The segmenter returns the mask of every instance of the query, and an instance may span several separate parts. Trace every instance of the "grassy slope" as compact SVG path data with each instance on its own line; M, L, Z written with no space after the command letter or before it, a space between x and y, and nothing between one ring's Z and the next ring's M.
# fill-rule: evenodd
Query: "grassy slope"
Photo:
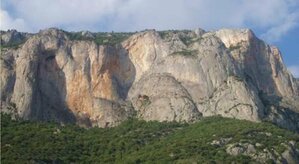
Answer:
M6 116L2 116L1 123L1 159L3 163L43 162L49 162L54 161L64 163L76 162L85 163L151 163L155 161L164 162L174 161L178 163L190 163L194 161L218 163L226 163L230 161L242 162L249 162L251 158L244 156L233 157L225 153L225 147L216 147L210 144L214 140L223 137L234 137L229 143L241 142L243 141L262 144L261 151L264 147L273 148L278 151L284 151L280 143L286 142L292 140L299 142L299 135L293 133L276 127L267 123L257 123L217 117L206 118L199 122L191 125L174 123L169 123L147 122L135 120L130 120L123 123L117 127L108 129L92 128L87 130L75 126L69 125L62 127L53 123L43 123L19 121L12 121ZM259 131L272 133L271 138L261 133L254 133Z

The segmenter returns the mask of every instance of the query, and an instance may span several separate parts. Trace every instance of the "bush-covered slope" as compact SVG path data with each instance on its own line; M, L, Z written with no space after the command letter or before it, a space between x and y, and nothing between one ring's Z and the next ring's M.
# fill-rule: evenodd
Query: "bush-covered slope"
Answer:
M66 32L65 30L65 33L71 41L72 40L91 40L95 41L98 45L112 45L120 43L135 33L129 33L121 32L117 33L111 32L113 33L104 32L100 32L96 33L86 32L88 34L84 34L84 32Z
M8 115L2 115L1 122L1 159L2 163L24 163L28 162L49 163L68 163L72 162L79 163L148 163L165 162L188 163L194 162L221 163L227 163L231 161L242 162L248 162L254 160L263 161L252 154L261 154L266 150L278 160L281 153L287 150L287 145L290 140L298 143L294 145L298 150L299 135L276 127L268 123L254 123L246 121L217 117L206 118L196 123L190 125L186 124L149 122L134 120L130 120L123 123L117 127L104 129L98 128L85 129L70 125L61 126L53 123L43 123L11 120ZM241 147L247 150L245 145L248 144L254 145L255 152L248 154L242 152L234 156L227 153L228 146L236 144ZM266 160L271 162L271 158Z

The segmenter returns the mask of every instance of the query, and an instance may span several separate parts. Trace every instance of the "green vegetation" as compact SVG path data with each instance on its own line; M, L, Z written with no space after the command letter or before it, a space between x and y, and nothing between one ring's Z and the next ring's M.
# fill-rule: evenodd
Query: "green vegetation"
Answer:
M237 46L230 46L229 49L231 51L238 50L242 47L239 45L235 45Z
M235 80L240 81L244 81L244 80L241 76L237 75L231 75L231 78L232 76Z
M245 46L243 45L247 45L246 41L242 41L240 42L235 45L233 45L228 48L230 51L239 50L243 47Z
M164 123L139 121L135 119L129 120L123 123L119 127L105 129L99 128L84 129L73 125L67 125L63 126L53 123L47 123L11 120L8 115L2 115L1 124L1 163L102 163L192 163L198 161L201 163L231 163L232 160L238 163L247 163L252 160L246 156L230 156L225 151L225 147L218 147L211 145L211 142L222 137L232 137L231 143L247 141L251 143L260 143L262 146L258 149L268 148L269 150L274 149L281 152L285 149L280 143L284 143L293 140L299 142L299 136L291 132L279 128L269 123L254 123L246 121L216 117L206 118L194 124ZM264 135L265 132L271 133L270 138Z
M188 46L195 41L193 41L194 38L187 35L182 35L181 34L180 39L186 46Z
M120 43L132 35L134 33L116 33L112 32L112 33L105 32L93 33L93 35L92 37L84 36L83 37L82 32L66 32L65 30L66 35L68 36L70 40L90 40L94 41L99 45L114 45Z
M159 34L162 39L167 39L173 35L175 34L184 33L192 32L189 30L167 30L165 31L158 31Z
M198 37L192 35L192 31L188 30L169 30L165 31L160 31L158 32L162 39L167 40L173 36L174 35L178 35L179 39L187 46L188 46L195 42L199 42L202 38Z
M25 38L24 40L16 42L17 41L13 42L9 43L10 44L5 44L5 45L1 43L0 48L1 53L2 51L9 48L12 49L17 49L23 44L27 41L26 40Z
M191 50L183 49L182 51L178 51L171 54L169 55L180 55L188 57L195 57L196 53L197 55L197 50Z

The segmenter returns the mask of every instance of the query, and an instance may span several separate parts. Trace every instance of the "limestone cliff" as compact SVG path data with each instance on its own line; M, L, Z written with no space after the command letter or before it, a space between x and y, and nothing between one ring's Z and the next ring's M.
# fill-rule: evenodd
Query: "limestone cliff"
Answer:
M131 34L123 33L93 33L87 32L71 33L52 28L43 30L36 34L26 34L13 31L13 35L8 32L1 32L1 38L3 47L1 51L1 110L5 112L12 112L23 119L44 120L53 120L59 122L72 122L84 126L94 126L107 127L114 126L131 117L136 117L147 120L193 122L205 116L218 115L253 121L270 121L280 126L293 130L299 131L299 91L297 81L287 70L283 63L281 55L277 48L266 44L255 36L251 30L238 30L224 29L212 32L207 32L201 29L178 31L165 31L159 32L151 30ZM12 48L7 44L18 38L25 42Z

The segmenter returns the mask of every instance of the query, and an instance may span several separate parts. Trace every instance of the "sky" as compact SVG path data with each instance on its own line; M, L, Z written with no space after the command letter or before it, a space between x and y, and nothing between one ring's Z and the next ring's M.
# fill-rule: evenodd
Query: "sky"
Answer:
M138 31L146 29L166 30L171 29L194 29L199 27L208 31L223 28L249 28L253 30L258 37L264 40L269 44L274 45L279 47L283 55L284 61L294 76L299 77L299 0L1 0L0 21L0 26L1 30L14 29L25 32L37 32L41 29L55 27L71 31L76 31L87 30L95 32L106 31Z

